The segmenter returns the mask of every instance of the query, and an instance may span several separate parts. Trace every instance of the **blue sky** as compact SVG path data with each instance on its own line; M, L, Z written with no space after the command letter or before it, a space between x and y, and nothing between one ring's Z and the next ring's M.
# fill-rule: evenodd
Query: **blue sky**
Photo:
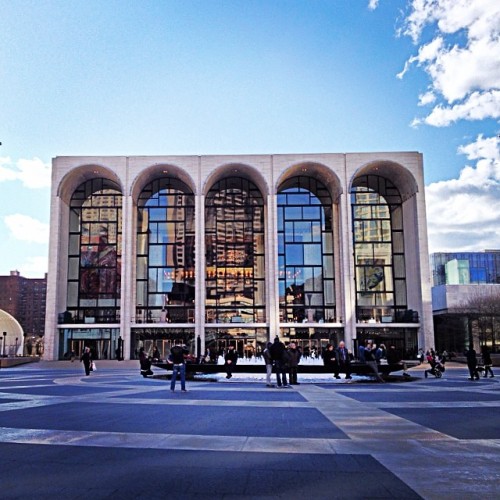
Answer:
M465 194L474 207L499 207L498 131L500 78L495 68L466 81L452 73L459 63L449 47L461 47L467 64L486 55L500 68L499 54L486 45L474 52L472 42L489 40L497 31L484 28L476 8L458 10L456 5L470 0L424 0L425 10L409 0L320 0L48 1L0 0L0 196L0 275L17 268L26 277L41 276L46 271L51 157L67 155L227 154L417 150L424 154L425 178L429 189L428 203L431 250L500 248L495 229L497 214L479 234L470 232L478 223L470 214L466 224L442 227L451 217L459 220ZM453 208L443 220L441 202L450 197ZM439 28L436 21L455 19L452 28ZM469 198L486 187L488 197ZM485 0L471 0L482 9ZM442 118L444 107L453 118ZM492 17L491 5L483 14ZM441 36L446 44L433 43ZM398 78L409 60L409 69ZM475 214L484 220L484 209ZM475 114L468 112L476 102Z

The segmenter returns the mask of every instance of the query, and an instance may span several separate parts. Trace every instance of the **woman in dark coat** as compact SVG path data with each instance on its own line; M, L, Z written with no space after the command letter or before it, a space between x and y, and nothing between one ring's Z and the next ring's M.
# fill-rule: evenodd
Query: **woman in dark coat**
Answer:
M340 379L339 372L339 366L337 358L337 352L332 344L327 344L327 345L323 354L323 358L324 366L328 368L334 375L335 379Z
M296 344L293 341L288 348L288 363L290 378L290 384L295 385L299 384L297 380L298 365L300 364L301 353Z
M469 380L479 380L480 377L479 374L477 366L477 358L476 351L471 347L465 354L469 371L470 376Z
M492 361L489 349L487 346L483 346L482 351L482 356L484 367L484 378L486 378L488 374L488 372L490 373L490 377L494 377L494 375L492 371Z
M91 352L89 347L85 347L84 351L80 359L81 362L83 362L85 370L86 375L88 376L90 375L92 360Z

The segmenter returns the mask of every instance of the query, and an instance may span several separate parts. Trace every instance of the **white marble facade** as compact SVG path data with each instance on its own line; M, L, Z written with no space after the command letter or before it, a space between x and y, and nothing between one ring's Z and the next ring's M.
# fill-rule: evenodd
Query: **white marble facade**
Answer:
M191 189L195 196L195 267L196 271L194 317L186 327L193 328L203 350L205 346L205 329L215 327L206 323L205 306L205 196L216 182L226 177L236 176L251 180L260 190L265 206L265 284L266 306L264 323L250 326L265 328L269 339L281 334L280 328L291 326L280 324L278 282L277 193L280 185L287 179L298 176L309 176L321 181L330 193L333 203L333 235L335 286L337 314L334 320L322 322L321 328L336 328L349 347L353 348L360 328L367 328L355 317L356 294L350 188L358 176L375 175L389 179L397 188L403 200L404 250L408 309L418 312L418 322L409 324L394 321L370 324L370 328L387 332L393 329L408 328L416 332L419 347L433 347L433 332L422 154L415 152L390 152L386 153L352 153L206 156L167 156L57 157L53 160L51 206L50 257L47 288L47 307L45 337L45 359L61 359L65 347L60 346L60 331L63 327L57 315L66 310L68 269L69 202L76 188L89 179L106 178L115 182L121 189L123 201L120 317L115 325L93 325L94 329L116 327L123 341L123 355L126 360L134 356L131 340L136 321L136 263L137 199L143 188L154 179L167 175L179 179ZM88 325L72 324L70 328L84 331ZM168 329L174 325L162 325Z

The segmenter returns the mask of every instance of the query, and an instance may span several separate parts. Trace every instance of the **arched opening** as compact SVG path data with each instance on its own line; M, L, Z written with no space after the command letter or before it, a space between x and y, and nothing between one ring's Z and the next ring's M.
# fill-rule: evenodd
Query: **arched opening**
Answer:
M191 190L183 181L170 177L162 177L149 182L139 194L137 206L136 285L136 323L194 323L195 275L195 199Z
M265 321L265 283L264 202L261 192L253 182L241 177L229 177L220 180L213 185L206 197L205 214L206 284L206 323L261 323Z
M116 182L103 178L96 178L86 181L76 188L70 200L69 213L68 283L67 294L67 311L75 323L115 323L119 321L122 241L122 195Z
M407 306L406 276L405 265L403 215L403 201L399 191L389 179L376 175L364 175L356 178L353 183L351 193L355 278L356 288L356 314L357 322L386 322L403 321Z
M283 183L278 192L277 202L278 210L278 268L280 322L307 323L333 322L336 317L334 284L332 199L326 187L317 179L300 175L290 179Z

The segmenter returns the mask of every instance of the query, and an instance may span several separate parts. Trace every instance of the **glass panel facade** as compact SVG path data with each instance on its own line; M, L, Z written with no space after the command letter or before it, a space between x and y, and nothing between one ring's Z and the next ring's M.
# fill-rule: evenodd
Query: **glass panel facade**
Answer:
M433 281L434 286L449 284L500 284L500 251L496 250L478 252L435 253L430 256Z
M265 321L264 201L258 188L251 182L242 178L234 177L221 180L214 185L206 197L205 219L206 265L206 323L260 323Z
M83 353L85 347L90 347L93 360L102 359L117 359L118 349L120 340L118 328L101 328L65 328L60 330L59 359L69 359L73 355L77 360Z
M340 341L344 339L344 328L332 328L304 327L300 328L292 327L282 327L280 330L280 337L285 343L294 342L300 347L303 357L308 358L321 358L323 351L327 344L331 343L337 346Z
M70 202L70 225L68 256L67 310L75 323L114 323L119 321L121 275L122 197L118 186L113 182L106 179L99 178L84 182L74 192Z
M267 328L247 328L243 327L239 328L211 328L207 329L205 334L206 344L206 350L209 351L212 359L217 359L224 355L230 345L234 346L240 358L245 358L260 357L268 341L268 332ZM219 359L219 363L224 363L223 359Z
M195 264L194 195L185 184L176 179L165 177L153 181L144 188L138 199L137 231L136 314L136 323L183 323L194 322L195 278Z
M334 285L334 265L332 228L332 199L326 187L318 180L308 177L296 177L288 180L280 188L278 194L278 242L280 322L317 322L334 321L336 316Z
M356 316L358 322L390 322L402 320L407 306L402 217L402 201L397 189L389 180L382 177L370 175L357 178L354 182L351 194L356 292Z
M194 328L186 328L170 327L166 328L158 327L152 328L132 328L131 343L131 359L139 359L139 352L141 347L143 347L147 356L153 357L153 353L158 352L160 360L165 361L169 355L171 347L174 345L176 340L180 340L186 347L190 354L187 360L188 363L196 361L196 357L197 348L195 340L195 333Z
M357 331L357 340L354 341L354 352L357 356L359 345L364 345L366 341L370 340L378 345L383 344L387 347L394 345L401 359L415 359L418 351L418 330L415 328L359 328Z

